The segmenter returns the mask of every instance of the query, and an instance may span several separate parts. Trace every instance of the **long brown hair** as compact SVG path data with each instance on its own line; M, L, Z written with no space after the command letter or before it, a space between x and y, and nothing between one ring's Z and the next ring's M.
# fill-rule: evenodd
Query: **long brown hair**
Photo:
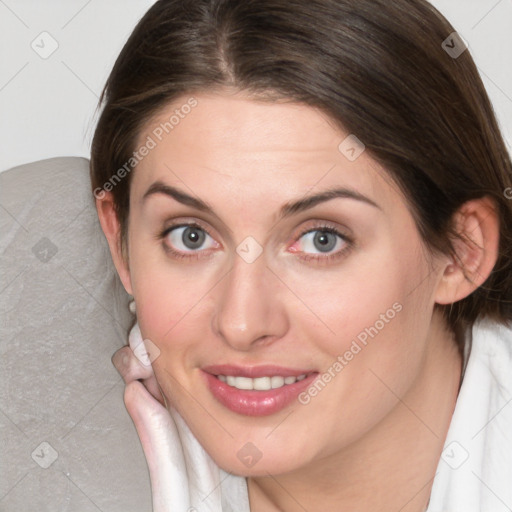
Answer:
M479 315L505 323L512 321L512 201L505 196L511 185L512 165L488 97L469 51L451 53L447 50L461 44L449 22L425 0L159 0L139 22L121 52L103 90L99 105L104 105L92 143L91 178L93 191L101 190L132 157L141 128L164 107L181 95L228 86L271 100L282 98L300 102L321 109L345 130L356 135L402 190L427 248L453 254L453 214L465 201L489 195L495 202L500 220L500 251L497 263L487 281L468 297L442 309L449 325L457 331L473 324ZM111 188L125 246L131 174L127 172Z

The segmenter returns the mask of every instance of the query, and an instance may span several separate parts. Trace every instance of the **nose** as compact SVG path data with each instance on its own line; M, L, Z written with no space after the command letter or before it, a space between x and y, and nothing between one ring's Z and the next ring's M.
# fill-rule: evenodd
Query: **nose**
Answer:
M217 287L215 301L215 311L212 322L213 331L222 338L224 342L233 348L240 351L248 351L259 345L271 343L285 334L289 326L284 303L281 299L282 285L270 269L266 265L264 257L260 256L255 262L248 263L236 255L235 260L232 268Z

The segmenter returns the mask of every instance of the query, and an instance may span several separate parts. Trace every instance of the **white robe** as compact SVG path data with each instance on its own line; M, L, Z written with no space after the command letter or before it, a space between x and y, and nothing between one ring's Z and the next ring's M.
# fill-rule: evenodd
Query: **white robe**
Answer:
M433 485L428 512L512 512L512 330L486 320L474 326L472 346L463 380L441 458L439 462Z

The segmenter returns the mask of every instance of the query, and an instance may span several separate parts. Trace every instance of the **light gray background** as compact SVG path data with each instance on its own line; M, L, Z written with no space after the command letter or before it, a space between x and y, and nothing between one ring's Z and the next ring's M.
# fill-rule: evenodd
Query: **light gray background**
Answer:
M0 171L26 162L58 156L88 156L96 118L94 114L98 98L115 58L137 21L152 4L154 0L0 0ZM509 149L512 148L512 0L433 0L433 4L447 17L467 42L478 66L499 118ZM42 45L38 36L47 31L58 44L57 50L45 60L31 48L31 43Z

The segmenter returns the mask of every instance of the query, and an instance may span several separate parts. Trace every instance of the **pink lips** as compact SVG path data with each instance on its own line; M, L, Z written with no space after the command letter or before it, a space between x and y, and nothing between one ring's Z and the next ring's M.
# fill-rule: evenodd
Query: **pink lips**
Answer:
M319 373L305 368L299 370L271 365L252 367L240 367L229 365L215 365L203 368L201 373L206 380L206 384L213 395L220 403L233 412L249 416L261 416L273 414L283 409L292 403L302 391L308 388ZM220 375L242 376L250 378L280 376L285 377L292 376L296 377L305 373L307 377L300 381L267 391L249 390L240 390L221 381L215 376Z

